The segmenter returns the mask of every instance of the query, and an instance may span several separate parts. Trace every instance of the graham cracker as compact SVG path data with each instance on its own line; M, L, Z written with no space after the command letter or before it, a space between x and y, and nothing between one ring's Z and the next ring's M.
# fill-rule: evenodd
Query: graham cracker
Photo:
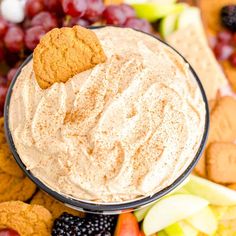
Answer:
M202 83L206 93L208 100L216 99L215 98L220 87L227 85L227 80L223 72L215 58L213 53L209 46L202 27L198 25L191 25L186 27L175 32L168 37L167 38L167 42L182 54L187 60L194 69L199 77Z

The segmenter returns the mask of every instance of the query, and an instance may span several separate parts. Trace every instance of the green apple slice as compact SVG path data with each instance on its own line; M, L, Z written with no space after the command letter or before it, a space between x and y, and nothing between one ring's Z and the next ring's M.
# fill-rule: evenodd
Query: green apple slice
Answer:
M154 204L149 204L151 205L142 208L138 210L134 211L134 214L137 219L138 222L141 222L144 218L148 211L153 205Z
M186 219L187 222L200 231L205 234L210 235L214 234L217 229L218 224L217 221L216 217L213 212L209 206L208 206Z
M134 210L134 214L136 217L138 222L141 222L144 218L148 211L156 202L160 200L160 199L158 200L154 203L151 204L147 206L142 208L135 211ZM167 195L178 194L189 194L189 193L183 186L188 182L190 178L189 177L187 178L178 186L172 191Z
M138 4L132 4L132 5L134 8L138 17L143 18L149 21L150 22L154 22L159 19L164 17L172 13L177 13L183 11L186 5L184 4L178 3L180 4L167 4L149 3L142 3Z
M191 225L184 221L180 221L165 228L164 230L167 234L169 236L197 236L198 234L198 230L191 226Z
M177 29L185 28L186 27L193 24L196 25L202 25L201 16L199 8L195 7L188 7L184 11L183 10L179 16L177 23Z
M158 232L157 236L168 236L168 234L163 230L162 230Z
M186 189L183 187L179 189L172 194L190 194L190 192Z
M159 201L149 210L144 219L143 224L143 229L145 234L148 235L155 233L165 228L170 225L188 217L199 211L208 205L208 201L199 197L188 194L174 194L176 195L171 195L164 198Z
M213 205L224 206L236 205L236 191L230 189L221 185L212 182L203 178L191 175L190 180L184 187L188 191L193 194L206 199L207 200Z
M177 21L179 16L180 15L176 13L174 14L175 13L171 14L162 19L160 23L160 27L159 31L160 31L162 37L165 38L175 31L177 27Z
M148 3L152 2L150 3L163 4L172 4L176 3L177 0L125 0L124 2L131 5L133 4L140 3Z

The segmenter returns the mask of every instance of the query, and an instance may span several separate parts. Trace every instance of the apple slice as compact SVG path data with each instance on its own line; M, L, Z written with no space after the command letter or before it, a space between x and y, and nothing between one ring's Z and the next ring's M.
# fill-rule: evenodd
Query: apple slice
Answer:
M142 221L150 208L154 205L152 204L151 204L147 206L135 211L134 212L135 217L136 217L138 222Z
M164 230L167 234L169 236L197 236L198 234L198 230L191 226L191 225L184 221L180 221L165 228ZM159 233L158 234L159 236Z
M173 192L173 193L171 191L171 194L189 194L191 193L186 189L183 187L179 189Z
M161 20L160 25L160 26L159 30L163 38L165 38L176 30L177 26L177 22L179 15L180 14L174 13L172 14L170 14Z
M172 13L177 13L183 11L184 7L185 9L185 4L180 4L182 3L176 4L167 4L149 3L142 3L138 4L134 3L136 4L132 4L133 8L135 9L136 13L139 18L143 18L149 21L150 22L154 22L159 19L164 17Z
M188 194L174 194L176 195L171 195L164 198L157 202L148 212L144 219L143 224L143 229L145 234L148 235L155 233L165 228L170 225L188 217L188 216L192 215L198 211L199 211L208 205L208 201L199 197Z
M197 176L191 175L190 180L184 187L188 191L193 194L206 199L207 200L213 205L224 206L236 205L236 191L230 189L221 185L212 182Z
M158 200L154 203L151 203L151 204L147 206L142 208L135 211L134 212L135 217L137 218L138 222L141 222L144 218L150 208L158 201L160 200L160 199ZM191 179L189 177L187 178L178 186L172 191L169 193L168 194L168 195L179 194L189 194L189 190L188 192L183 186Z
M157 235L158 236L168 236L168 234L163 230L162 230L158 232Z
M183 10L179 16L177 23L177 29L181 29L193 24L195 25L202 26L201 15L199 8L195 7L186 7L184 11Z
M187 222L200 231L205 234L210 235L214 234L217 229L218 223L216 217L213 212L209 206L208 206L186 219Z

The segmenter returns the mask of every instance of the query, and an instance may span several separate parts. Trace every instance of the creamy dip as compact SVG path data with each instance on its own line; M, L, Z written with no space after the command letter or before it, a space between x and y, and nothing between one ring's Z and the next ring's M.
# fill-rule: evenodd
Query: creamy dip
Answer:
M76 75L66 83L56 83L44 91L38 85L33 71L32 60L23 68L15 84L10 103L10 128L16 148L24 164L36 177L49 187L62 194L76 199L89 200L100 202L121 202L151 195L173 183L191 163L199 147L203 135L205 120L205 107L200 90L190 71L187 63L173 50L154 38L142 33L133 30L113 27L107 27L94 30L98 37L108 59L104 64L100 64L92 69Z

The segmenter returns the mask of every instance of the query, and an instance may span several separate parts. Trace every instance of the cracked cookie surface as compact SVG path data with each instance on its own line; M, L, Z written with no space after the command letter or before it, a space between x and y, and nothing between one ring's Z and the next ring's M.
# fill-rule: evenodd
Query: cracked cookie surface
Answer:
M31 205L18 201L12 201L8 202L0 203L0 229L10 228L16 231L23 236L47 236L51 235L52 218L50 212L42 206L36 205Z
M72 28L65 27L60 29L56 28L49 32L43 37L38 45L34 51L33 56L34 65L34 70L37 82L42 89L46 89L56 82L65 82L75 75L86 70L90 69L96 65L105 62L106 58L105 54L99 41L95 33L88 29L79 26L75 26Z

